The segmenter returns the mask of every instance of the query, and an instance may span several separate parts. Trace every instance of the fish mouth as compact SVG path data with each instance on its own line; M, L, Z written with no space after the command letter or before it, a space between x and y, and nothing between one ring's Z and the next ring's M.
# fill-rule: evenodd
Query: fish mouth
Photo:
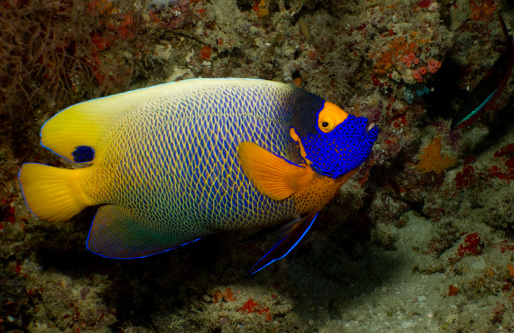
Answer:
M374 128L376 124L374 123L369 123L369 121L365 129L366 133L367 133L373 128Z

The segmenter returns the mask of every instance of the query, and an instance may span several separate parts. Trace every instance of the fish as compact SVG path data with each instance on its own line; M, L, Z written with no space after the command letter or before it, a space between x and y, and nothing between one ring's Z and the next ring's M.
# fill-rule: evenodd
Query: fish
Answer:
M73 163L78 163L76 168L68 169L33 163L24 164L19 171L20 186L27 205L38 218L57 223L67 221L88 206L99 206L85 244L91 252L107 258L128 259L146 257L197 241L213 233L254 230L280 225L276 242L248 273L252 274L287 255L306 234L320 211L368 157L379 133L378 128L366 118L353 116L334 104L306 91L289 84L257 79L217 78L213 79L193 79L159 85L83 102L64 109L48 120L41 129L41 145Z
M509 80L514 62L513 42L513 37L509 34L502 16L498 14L502 30L507 42L504 50L498 59L491 68L484 76L468 97L452 119L451 130L457 130L465 127L475 122L485 109L490 108L493 103L501 94Z

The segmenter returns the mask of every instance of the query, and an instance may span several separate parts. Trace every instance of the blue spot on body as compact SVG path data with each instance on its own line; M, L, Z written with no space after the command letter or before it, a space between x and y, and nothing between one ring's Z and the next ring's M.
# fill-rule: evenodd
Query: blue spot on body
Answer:
M93 148L89 146L78 146L72 154L73 156L73 161L76 162L80 163L85 162L90 162L94 159L95 153Z

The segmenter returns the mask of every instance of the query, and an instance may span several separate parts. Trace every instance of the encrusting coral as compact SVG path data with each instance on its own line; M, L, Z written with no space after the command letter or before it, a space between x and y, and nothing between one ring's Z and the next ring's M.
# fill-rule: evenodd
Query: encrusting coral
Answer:
M423 153L418 157L419 163L412 166L416 169L425 173L432 172L439 174L450 167L455 164L457 158L452 158L445 154L441 156L441 150L442 146L440 137L436 137L423 149Z

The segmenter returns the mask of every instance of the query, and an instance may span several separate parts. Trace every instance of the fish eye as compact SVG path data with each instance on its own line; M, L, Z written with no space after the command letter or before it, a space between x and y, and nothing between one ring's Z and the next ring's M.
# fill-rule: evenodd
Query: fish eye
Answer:
M321 119L318 121L318 125L322 132L328 133L334 129L335 127L335 122L332 118L328 117Z

